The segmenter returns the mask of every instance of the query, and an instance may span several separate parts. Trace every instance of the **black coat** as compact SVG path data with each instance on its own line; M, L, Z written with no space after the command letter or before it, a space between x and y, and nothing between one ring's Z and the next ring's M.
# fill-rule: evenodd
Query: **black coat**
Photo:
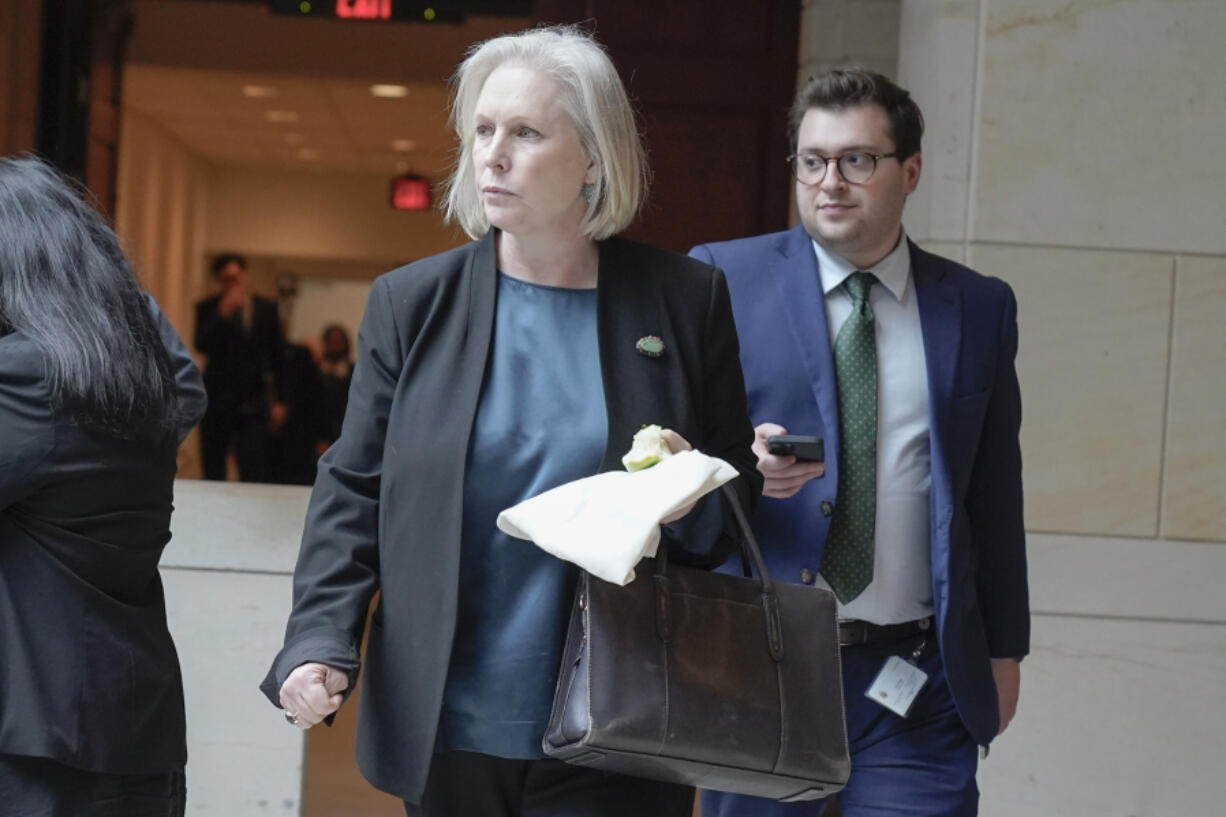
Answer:
M284 344L276 302L259 296L252 296L251 326L244 328L240 312L223 318L218 311L220 296L216 295L196 303L195 348L207 357L204 370L204 383L207 390L211 414L223 415L239 413L246 415L267 416L271 388L276 398L279 388Z
M482 240L387 273L374 283L359 336L359 351L341 438L323 457L311 500L294 582L294 602L284 645L261 688L275 704L283 681L298 664L317 660L356 673L367 605L377 588L382 590L369 635L357 749L360 769L374 785L412 802L419 801L431 760L456 620L465 459L492 336L497 285L493 232ZM753 507L760 488L728 294L721 272L691 259L617 238L600 243L597 322L609 436L601 470L622 469L620 458L642 424L656 423L675 429L701 451L727 460L742 474L733 484L747 509ZM646 335L660 336L667 348L655 359L636 352L635 342ZM710 560L717 565L735 545L726 534Z
M0 338L0 753L47 757L76 768L118 774L147 774L181 770L185 763L184 707L178 657L167 628L158 561L168 541L177 438L159 444L122 440L55 419L41 353L29 338L15 331ZM204 412L205 398L200 376L186 349L159 311L157 317L177 376L183 436Z

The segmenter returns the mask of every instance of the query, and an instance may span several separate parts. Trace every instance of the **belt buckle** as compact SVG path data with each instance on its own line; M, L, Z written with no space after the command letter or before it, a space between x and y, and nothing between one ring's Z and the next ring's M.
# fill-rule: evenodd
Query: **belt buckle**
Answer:
M868 630L867 623L861 620L851 619L847 619L838 621L839 646L853 646L868 643Z

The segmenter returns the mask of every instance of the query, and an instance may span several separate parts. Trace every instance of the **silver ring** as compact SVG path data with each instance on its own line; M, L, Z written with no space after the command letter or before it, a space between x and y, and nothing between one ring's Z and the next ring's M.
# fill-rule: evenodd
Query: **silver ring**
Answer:
M290 724L295 726L299 726L299 721L297 715L296 715L287 711L284 714L285 720Z

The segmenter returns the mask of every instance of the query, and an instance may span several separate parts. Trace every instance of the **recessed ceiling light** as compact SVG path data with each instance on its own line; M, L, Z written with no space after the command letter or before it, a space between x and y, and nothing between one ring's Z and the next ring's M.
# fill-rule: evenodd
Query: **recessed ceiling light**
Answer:
M278 110L270 110L265 112L265 117L268 121L276 123L293 123L299 121L299 115L296 111Z
M278 95L278 91L274 86L258 85L244 85L241 92L245 97L252 98L270 98Z
M414 140L410 139L396 139L391 142L391 149L397 152L411 152L416 148L416 144Z
M322 157L322 153L319 149L311 148L300 148L297 152L298 158L305 161L312 161L320 159Z
M284 141L290 145L296 145L300 144L304 141L304 137L300 134L295 132L291 132L284 135Z
M370 86L370 92L373 96L381 98L403 98L408 96L409 90L406 86L393 84L374 84Z

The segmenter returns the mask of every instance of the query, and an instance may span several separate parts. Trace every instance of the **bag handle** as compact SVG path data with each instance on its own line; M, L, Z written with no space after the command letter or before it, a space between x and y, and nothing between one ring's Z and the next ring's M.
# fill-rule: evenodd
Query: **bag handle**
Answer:
M729 484L723 484L720 489L740 531L740 547L743 569L749 578L748 566L751 561L756 569L760 589L765 622L768 648L775 661L782 661L783 655L782 630L777 595L759 546L738 497ZM657 630L662 640L668 641L671 635L671 620L668 597L667 546L658 549L655 561L655 573Z

